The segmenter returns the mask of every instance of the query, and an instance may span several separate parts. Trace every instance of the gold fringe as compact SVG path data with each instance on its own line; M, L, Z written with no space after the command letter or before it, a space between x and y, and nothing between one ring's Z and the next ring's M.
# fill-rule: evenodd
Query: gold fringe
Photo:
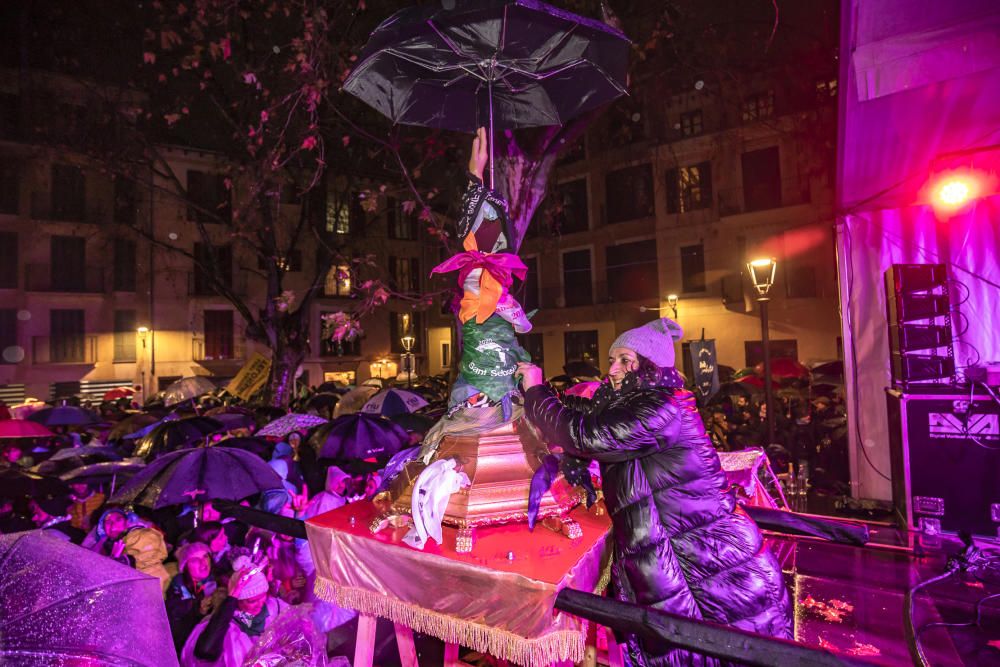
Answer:
M423 633L437 637L448 643L453 643L527 667L546 667L554 663L569 660L575 663L582 661L585 654L586 620L579 630L559 630L534 639L529 639L507 631L488 627L429 610L363 589L342 586L328 579L317 577L315 591L318 597L364 614L381 617Z
M593 594L598 595L604 592L608 586L610 582L612 574L613 558L609 558L607 563L604 568L598 581L594 588Z

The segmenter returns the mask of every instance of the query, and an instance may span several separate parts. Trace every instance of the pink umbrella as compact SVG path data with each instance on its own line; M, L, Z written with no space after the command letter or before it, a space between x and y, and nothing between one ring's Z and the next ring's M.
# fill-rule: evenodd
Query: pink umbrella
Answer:
M568 388L564 393L568 395L578 396L591 399L596 391L600 386L602 382L594 381L587 381L578 383Z
M103 401L111 401L123 398L131 398L134 396L135 392L132 387L124 386L112 389L106 392L103 397Z
M54 433L40 423L19 419L9 419L0 421L0 439L33 438L53 437Z
M764 378L755 375L751 375L740 378L734 381L740 383L747 385L763 390L764 388ZM776 390L780 388L780 385L772 379L772 388Z
M805 378L809 376L809 369L805 366L796 360L788 357L779 357L771 360L770 364L772 378ZM761 361L754 369L758 375L763 375L763 364Z

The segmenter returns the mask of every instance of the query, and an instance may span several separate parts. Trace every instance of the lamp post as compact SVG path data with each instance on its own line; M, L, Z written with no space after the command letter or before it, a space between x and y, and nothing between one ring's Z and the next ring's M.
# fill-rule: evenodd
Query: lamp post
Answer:
M149 328L145 326L139 326L136 330L137 335L142 345L142 363L139 364L140 372L140 385L142 389L143 397L143 402L145 402L147 397L145 378L145 355L147 338L149 333Z
M415 337L411 335L406 335L401 338L401 343L405 352L402 356L403 366L407 374L407 387L410 388L414 364L413 354L411 352L415 343Z
M768 445L774 442L775 436L771 372L769 341L768 306L769 298L768 293L774 283L776 272L776 260L772 258L762 258L748 262L747 267L754 286L758 294L757 300L760 308L761 335L763 350L764 384Z
M669 294L667 297L667 302L672 311L674 319L676 320L678 316L678 308L679 298L677 294Z

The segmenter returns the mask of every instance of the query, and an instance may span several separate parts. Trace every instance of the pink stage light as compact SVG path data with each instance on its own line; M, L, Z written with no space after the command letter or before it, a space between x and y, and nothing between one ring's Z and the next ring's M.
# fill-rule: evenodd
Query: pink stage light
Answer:
M925 188L925 201L929 201L939 218L948 218L964 211L978 199L995 193L997 180L995 176L974 169L959 169L933 175Z

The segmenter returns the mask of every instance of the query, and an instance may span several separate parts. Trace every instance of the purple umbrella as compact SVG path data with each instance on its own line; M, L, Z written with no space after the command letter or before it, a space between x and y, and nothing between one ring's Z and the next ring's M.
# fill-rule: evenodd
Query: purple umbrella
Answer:
M113 504L135 504L154 509L192 502L219 499L238 501L255 494L274 489L283 489L282 478L258 456L242 449L214 446L168 453L155 460L128 482L109 502Z
M28 416L28 420L51 427L56 426L78 426L98 423L102 420L92 411L76 406L58 406L43 409Z
M174 667L177 663L159 581L130 567L40 531L0 535L0 661L3 665L128 665L158 667Z
M315 450L318 458L326 458L344 461L356 461L370 459L386 461L402 449L409 441L409 437L405 430L383 417L361 413L340 416L328 424L317 427L310 435L308 442Z

